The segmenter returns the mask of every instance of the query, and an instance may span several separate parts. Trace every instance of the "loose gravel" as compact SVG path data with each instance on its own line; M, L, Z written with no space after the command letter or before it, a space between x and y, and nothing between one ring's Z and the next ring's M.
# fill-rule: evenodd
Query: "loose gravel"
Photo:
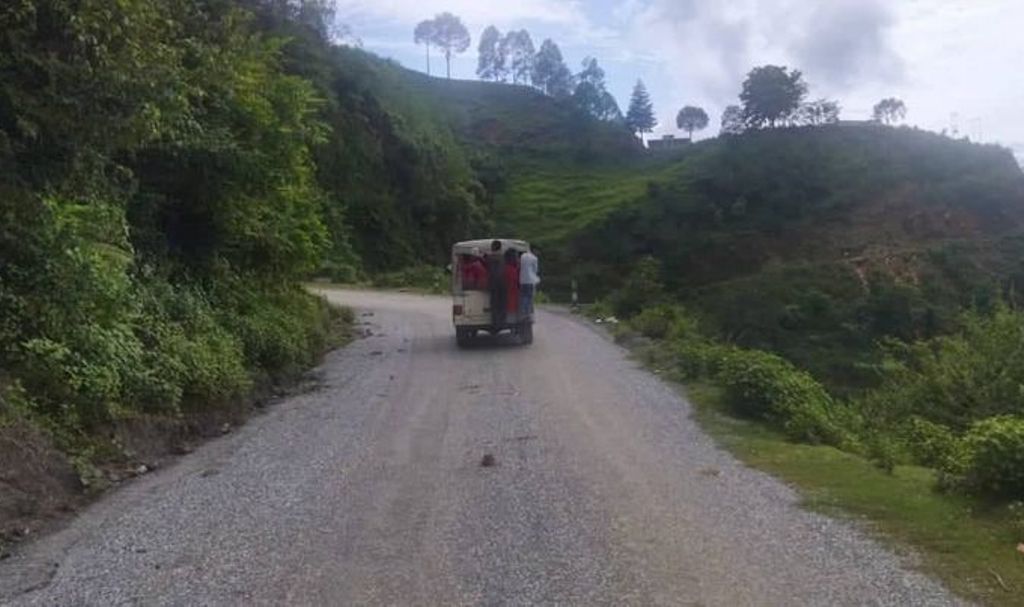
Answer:
M580 322L560 314L540 312L534 345L525 349L499 340L461 351L455 347L447 300L416 295L331 291L330 298L375 313L360 317L366 338L330 355L317 371L318 388L282 402L238 430L138 480L90 508L65 529L33 543L0 564L0 601L12 605L517 604L634 605L958 605L944 588L852 524L801 510L796 493L778 480L746 467L715 445L690 419L690 406L676 392L629 360L625 352Z

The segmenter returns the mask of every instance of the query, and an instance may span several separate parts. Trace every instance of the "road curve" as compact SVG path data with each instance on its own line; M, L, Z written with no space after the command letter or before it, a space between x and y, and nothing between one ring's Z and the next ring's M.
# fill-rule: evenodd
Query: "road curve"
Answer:
M15 605L194 605L205 604L376 605L534 604L741 605L943 605L957 602L941 587L850 524L800 510L795 492L772 478L744 466L714 445L689 419L689 405L670 388L629 360L624 351L579 321L557 313L541 311L532 348L490 344L463 351L455 348L446 298L328 290L330 299L364 310L374 334L328 356L317 372L317 388L283 401L242 428L99 501L65 529L34 543L0 564L0 601ZM484 453L494 454L496 466L480 467Z

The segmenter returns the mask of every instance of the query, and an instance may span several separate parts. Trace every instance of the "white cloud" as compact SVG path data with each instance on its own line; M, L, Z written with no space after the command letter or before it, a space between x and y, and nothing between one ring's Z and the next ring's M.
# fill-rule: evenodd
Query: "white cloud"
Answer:
M561 1L543 0L510 0L498 2L491 2L480 0L337 0L337 12L344 19L363 19L368 18L387 19L406 24L412 24L446 11L460 16L467 25L507 24L524 21L568 25L578 23L584 19L581 2L574 0Z
M788 46L795 63L810 74L838 87L846 88L858 82L897 81L902 75L903 61L891 46L891 28L894 22L891 12L881 2L865 2L861 0L843 0L819 5L808 12L805 25Z

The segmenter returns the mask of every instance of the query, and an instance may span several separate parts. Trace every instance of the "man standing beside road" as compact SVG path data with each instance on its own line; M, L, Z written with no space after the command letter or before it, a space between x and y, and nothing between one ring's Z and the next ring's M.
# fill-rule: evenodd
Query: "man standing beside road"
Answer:
M536 254L536 247L531 246L529 250L520 257L519 277L520 289L520 313L526 315L533 315L533 300L535 295L536 287L540 282L539 273L539 262Z

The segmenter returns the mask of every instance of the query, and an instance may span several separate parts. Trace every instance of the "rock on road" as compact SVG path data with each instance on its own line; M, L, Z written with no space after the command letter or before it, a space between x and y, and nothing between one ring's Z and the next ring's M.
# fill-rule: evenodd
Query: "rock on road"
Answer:
M674 390L630 361L624 351L578 320L553 312L540 312L534 346L486 345L466 350L455 348L448 299L427 296L328 290L329 298L362 311L374 334L328 356L317 371L317 388L284 400L236 431L99 501L62 530L26 546L0 565L0 601L15 605L260 605L638 604L643 605L937 605L957 603L943 588L849 523L800 510L796 494L779 481L744 466L719 448L689 419L689 406ZM493 468L479 465L486 452L495 455Z

